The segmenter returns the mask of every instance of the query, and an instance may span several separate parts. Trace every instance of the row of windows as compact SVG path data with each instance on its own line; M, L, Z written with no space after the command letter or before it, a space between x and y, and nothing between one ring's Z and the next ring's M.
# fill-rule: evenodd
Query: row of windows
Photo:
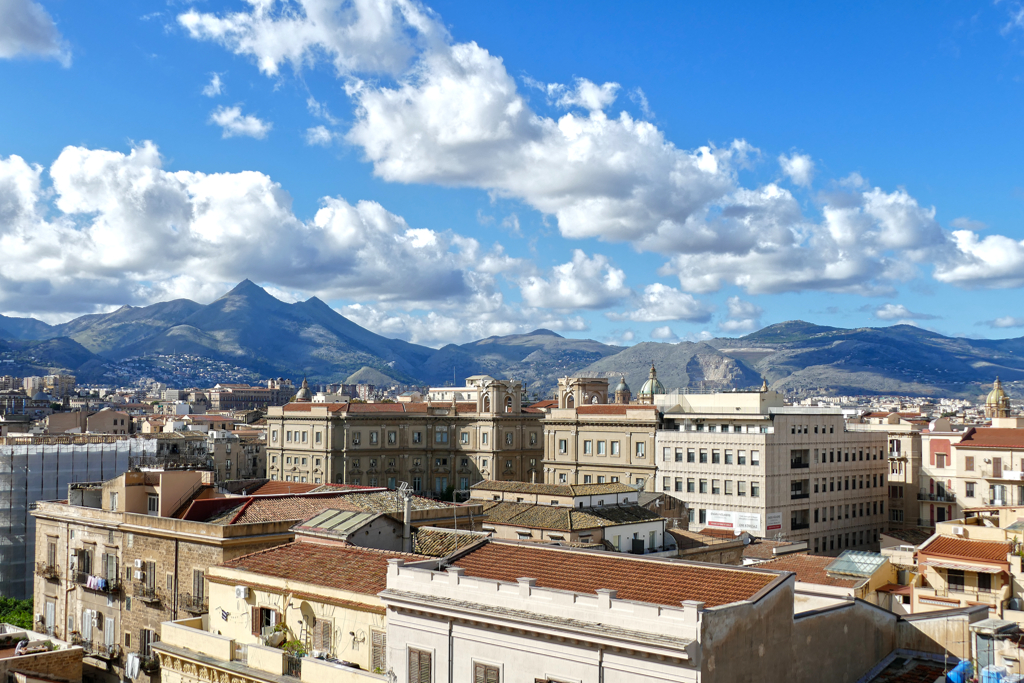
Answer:
M867 454L864 449L854 450L835 450L829 449L827 461L824 449L820 450L820 462L823 464L837 462L845 462L871 460L882 460L886 459L885 454L879 449L872 449L868 448ZM819 449L814 449L814 460L815 464L819 464Z
M884 501L873 501L869 503L852 504L814 508L814 523L862 517L867 516L884 515Z
M735 495L746 496L748 489L748 482L744 480L728 480L710 479L710 494L715 495L733 495L735 489ZM687 478L685 482L685 492L705 494L709 493L709 479L703 479ZM674 478L674 485L671 477L663 477L663 491L683 492L684 479L680 477ZM750 481L749 485L750 497L760 497L760 482Z
M444 444L449 442L448 427L438 426L435 430L435 443ZM463 445L470 445L471 433L462 429L459 433L459 442ZM387 445L392 446L397 444L397 431L386 431ZM372 430L369 434L369 445L374 446L379 445L379 433ZM361 431L352 431L352 445L357 446L361 445L362 436ZM504 443L510 447L514 442L514 432L507 430L504 434ZM422 443L422 432L415 430L412 434L412 444ZM529 446L537 446L538 437L536 432L529 432ZM489 432L481 432L481 445L489 445Z
M873 488L885 486L884 477L876 474L869 479L867 475L860 475L843 477L815 478L813 481L813 493L819 493L819 484L821 493L855 489Z
M558 484L568 484L568 474L564 472L558 474ZM633 483L638 486L642 486L645 482L645 477L636 477ZM597 475L597 483L606 483L604 475ZM610 476L609 483L615 483L619 482L619 477L615 476ZM584 483L593 483L591 479L591 475L584 475Z
M285 433L285 443L308 443L309 435L308 431L288 430ZM314 434L314 443L318 444L322 444L322 432L316 431ZM274 429L271 434L271 441L275 443L278 441L278 430Z
M690 424L683 431L718 433L737 433L762 434L773 433L773 427L763 425L715 424Z
M595 442L596 444L596 455L607 455L616 456L620 455L620 441L601 441L585 440L583 443L583 452L586 456L595 454ZM635 444L635 453L637 458L644 458L646 454L646 442L639 442ZM560 439L558 442L558 454L567 454L568 450L568 439Z
M284 464L307 465L307 457L289 456L284 457ZM322 458L314 458L314 467L322 467ZM271 464L276 465L279 456L271 456Z
M880 530L860 530L862 531L827 536L817 537L813 539L815 553L846 549L855 546L863 546L869 543L878 542L879 538Z
M746 450L736 450L734 459L734 451L730 449L710 449L710 464L747 465L748 459ZM686 463L698 463L705 464L709 463L709 449L702 448L698 449L687 447L685 455ZM663 447L663 462L683 462L683 448L677 448ZM750 466L760 466L760 450L750 450Z
M809 427L806 425L791 425L791 434L809 434ZM819 425L813 425L813 434L825 434L826 432L826 426L821 424L819 433ZM828 426L828 430L827 433L831 434L834 433L834 426Z

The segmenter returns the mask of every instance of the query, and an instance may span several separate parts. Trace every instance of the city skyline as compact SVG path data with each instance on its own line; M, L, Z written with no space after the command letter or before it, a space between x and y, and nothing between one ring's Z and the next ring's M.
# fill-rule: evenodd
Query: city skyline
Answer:
M0 268L0 312L58 322L83 314L185 296L206 304L247 276L286 301L319 296L344 316L379 334L433 346L540 328L620 344L739 335L789 319L847 328L908 322L954 336L1017 337L1024 333L1024 318L1010 298L1024 281L1016 122L1024 61L1024 10L1018 5L822 8L806 4L775 8L626 7L573 4L525 9L511 4L381 2L221 3L150 5L131 2L97 12L47 1L7 0L0 7L0 70L11 105L0 110L0 240L9 259Z

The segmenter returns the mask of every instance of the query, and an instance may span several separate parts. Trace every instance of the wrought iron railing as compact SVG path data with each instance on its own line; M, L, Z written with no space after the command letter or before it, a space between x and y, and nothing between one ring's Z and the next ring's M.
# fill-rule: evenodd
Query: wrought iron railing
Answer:
M46 579L55 580L60 578L60 568L56 565L45 562L37 562L36 567L36 574Z
M148 586L144 584L136 584L133 593L136 598L144 602L151 603L160 602L161 597L156 588Z
M189 593L183 593L179 595L179 607L183 610L195 614L207 613L209 610L208 606L209 602L208 597L204 596L196 596Z
M284 656L285 662L285 668L284 673L285 675L297 678L301 678L301 657L286 653Z

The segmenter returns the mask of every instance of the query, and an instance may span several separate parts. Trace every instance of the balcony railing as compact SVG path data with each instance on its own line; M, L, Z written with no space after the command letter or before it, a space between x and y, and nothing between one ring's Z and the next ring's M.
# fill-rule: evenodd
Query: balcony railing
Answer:
M284 674L291 677L297 678L301 678L301 658L291 654L284 654L285 666Z
M108 594L112 594L120 591L121 587L121 583L118 578L108 579L104 579L99 583L95 579L102 577L93 577L84 572L77 572L75 576L75 582L89 590L95 591Z
M918 492L918 500L923 501L948 502L956 502L956 498L955 493L951 492L936 493Z
M810 498L810 494L806 492L791 492L791 500L806 499Z
M201 614L209 612L209 599L205 596L197 596L187 593L179 594L179 607L185 611L194 614Z
M809 529L811 523L807 522L791 522L791 528L793 531Z
M60 568L56 565L50 564L46 562L37 562L36 567L36 574L39 576L49 580L58 580L60 577Z
M156 603L161 601L161 597L155 587L150 587L144 584L136 584L133 592L135 597L140 600L147 603Z
M791 461L791 469L804 469L809 468L810 463L803 461Z

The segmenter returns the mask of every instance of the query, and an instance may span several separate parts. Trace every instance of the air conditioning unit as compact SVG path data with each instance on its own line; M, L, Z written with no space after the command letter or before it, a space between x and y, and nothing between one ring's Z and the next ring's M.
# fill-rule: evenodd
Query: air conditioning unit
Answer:
M141 581L143 580L145 576L145 572L136 570L134 573L134 579L137 581Z
M136 559L135 558L134 563L135 568L142 568L143 566L143 561L140 559Z
M957 527L953 527L953 534L957 536L963 536L965 535L965 531L964 527L959 527L958 525Z
M249 588L246 586L235 586L235 599L247 599L249 596Z

